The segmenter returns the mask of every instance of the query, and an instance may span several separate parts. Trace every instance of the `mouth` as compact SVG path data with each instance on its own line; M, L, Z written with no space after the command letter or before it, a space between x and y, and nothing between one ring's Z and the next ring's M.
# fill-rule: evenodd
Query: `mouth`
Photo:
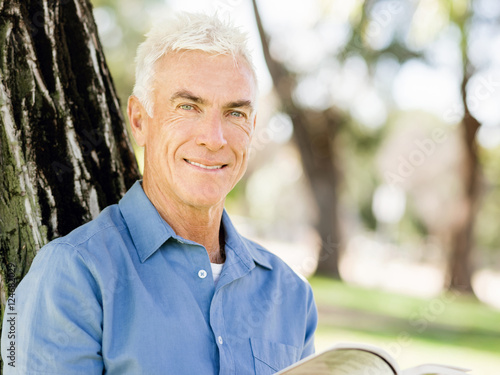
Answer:
M186 159L183 160L187 162L187 163L200 168L208 170L218 170L223 168L228 165L226 164L211 165L207 165L200 163L199 163Z

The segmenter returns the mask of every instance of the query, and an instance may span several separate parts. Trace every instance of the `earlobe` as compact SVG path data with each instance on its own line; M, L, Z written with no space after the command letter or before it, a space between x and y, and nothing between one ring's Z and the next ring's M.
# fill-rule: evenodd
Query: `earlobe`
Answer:
M144 108L139 100L136 96L131 95L128 100L127 112L129 120L132 133L135 139L138 146L143 147L145 144L146 135L145 133L146 129L145 124L145 112Z

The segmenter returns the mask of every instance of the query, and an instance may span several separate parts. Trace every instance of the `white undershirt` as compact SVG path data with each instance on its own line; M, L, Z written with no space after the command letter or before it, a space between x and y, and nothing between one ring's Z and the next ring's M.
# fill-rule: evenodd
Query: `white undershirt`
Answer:
M220 277L224 264L225 263L219 264L215 263L211 263L211 266L214 282L216 285Z

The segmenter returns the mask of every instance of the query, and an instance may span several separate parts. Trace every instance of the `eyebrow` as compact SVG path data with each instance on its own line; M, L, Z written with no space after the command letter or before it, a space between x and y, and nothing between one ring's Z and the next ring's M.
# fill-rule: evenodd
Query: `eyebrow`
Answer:
M228 108L248 108L252 113L253 109L252 102L249 100L241 100L237 101L226 103L225 107Z
M187 90L181 90L176 92L171 96L170 101L173 102L179 99L184 99L200 104L206 104L207 101L191 92ZM226 103L224 105L225 108L248 108L252 112L254 108L251 100L246 100L242 99L244 100L239 100Z
M181 90L176 92L171 96L170 101L173 102L178 99L185 99L200 104L204 104L205 100L186 90Z

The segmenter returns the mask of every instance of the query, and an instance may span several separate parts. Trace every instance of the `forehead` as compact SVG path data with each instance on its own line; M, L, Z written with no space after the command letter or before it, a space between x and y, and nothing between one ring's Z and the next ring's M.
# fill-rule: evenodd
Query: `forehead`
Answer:
M213 98L247 100L255 101L256 91L256 81L254 73L246 60L242 57L235 57L228 55L217 55L199 51L180 51L167 54L158 61L155 67L155 82L154 87L156 95L168 95L168 93L183 90L193 91L198 95L208 96L207 99Z

